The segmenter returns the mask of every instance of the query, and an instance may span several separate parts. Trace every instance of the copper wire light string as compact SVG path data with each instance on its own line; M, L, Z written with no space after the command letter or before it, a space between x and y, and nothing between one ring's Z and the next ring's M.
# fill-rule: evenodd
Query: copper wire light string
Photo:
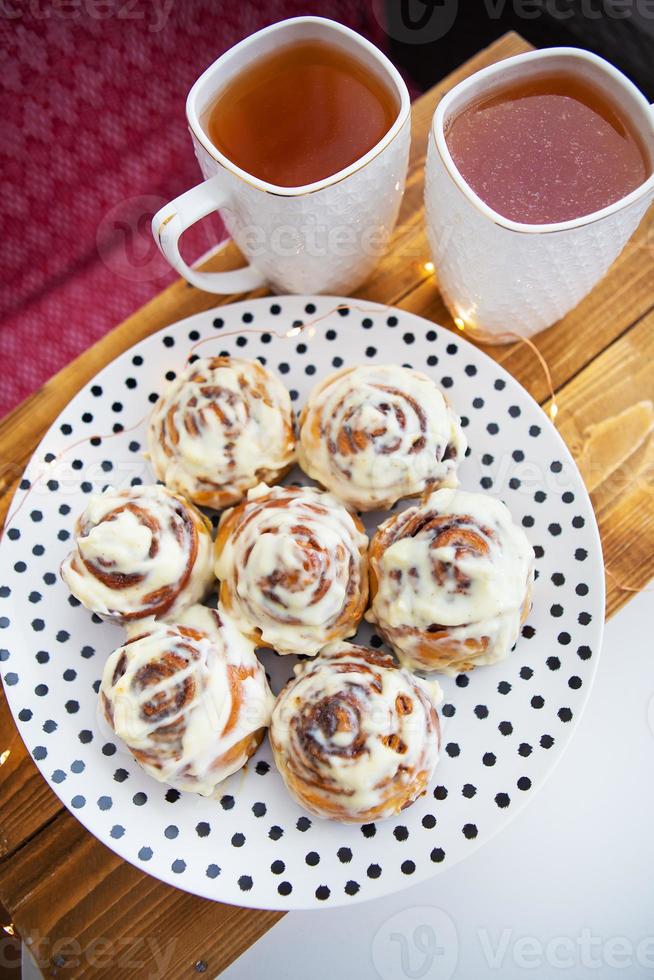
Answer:
M255 328L242 328L203 338L192 345L187 360L201 347L210 342L214 342L222 337L230 337L248 334L260 335L269 334L280 339L291 338L305 333L310 337L314 336L316 325L343 309L354 310L359 313L379 314L379 305L368 307L355 304L340 304L308 321L283 331ZM558 409L551 374L548 363L533 341L512 331L505 331L498 334L490 334L478 328L467 325L459 318L455 318L455 325L459 331L472 341L497 344L515 341L525 344L538 360L543 371L550 396L549 416L554 421L558 413ZM94 434L75 441L64 449L32 480L29 488L20 502L6 521L0 535L0 541L11 526L35 487L52 469L55 464L63 460L72 450L95 439L99 438L103 441L131 432L140 427L149 416L149 412L130 426L119 431L101 435ZM624 585L609 568L605 567L606 574L620 590L635 593L651 590ZM384 307L389 310L393 307Z

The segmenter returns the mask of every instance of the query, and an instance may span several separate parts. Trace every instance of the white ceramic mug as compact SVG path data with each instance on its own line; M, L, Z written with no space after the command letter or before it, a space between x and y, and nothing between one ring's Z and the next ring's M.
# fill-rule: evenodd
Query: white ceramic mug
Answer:
M366 278L385 248L397 217L405 182L410 140L410 101L407 88L396 69L381 52L361 36L336 22L316 17L298 17L270 26L237 44L210 66L191 88L186 105L187 118L197 158L205 181L164 206L152 219L153 236L165 257L182 276L199 289L221 294L248 290L266 284L278 292L347 294ZM286 44L308 40L322 40L350 53L394 92L399 108L395 122L379 143L350 166L320 181L299 187L275 186L242 171L213 145L204 126L208 110L220 90L246 66ZM196 221L218 209L229 232L250 265L233 272L207 273L190 268L179 253L179 237Z
M512 81L532 78L546 71L576 72L605 91L634 125L654 165L654 114L646 99L624 75L606 61L586 51L573 48L554 48L513 57L482 70L459 84L444 97L436 109L429 137L425 190L427 232L440 290L457 324L495 335L499 343L507 330L527 337L553 324L575 306L604 275L642 219L654 196L654 173L632 193L600 211L558 224L525 224L506 219L485 204L467 184L453 162L444 136L448 121L470 102Z

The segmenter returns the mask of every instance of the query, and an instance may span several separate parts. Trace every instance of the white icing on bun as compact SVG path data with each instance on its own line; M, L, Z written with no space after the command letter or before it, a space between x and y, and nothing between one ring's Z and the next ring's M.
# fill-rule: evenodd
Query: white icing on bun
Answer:
M457 485L456 471L467 447L458 416L453 412L439 387L427 376L411 369L390 365L347 368L331 374L314 388L300 418L299 462L305 472L355 509L366 510L390 507L401 498L420 494L432 488Z
M103 493L90 496L85 510L76 522L74 549L62 563L61 574L71 592L88 609L110 620L122 623L150 616L165 617L174 616L205 596L213 580L210 523L193 505L164 487L155 485L134 487L124 490L107 489Z
M262 481L275 482L291 467L295 454L294 424L290 396L278 377L257 362L227 357L212 357L198 360L188 365L168 387L154 408L148 428L149 456L158 479L200 505L220 509L239 501L249 489Z
M244 502L222 516L216 541L216 575L220 581L220 601L242 631L260 645L270 646L280 653L314 654L329 641L353 635L366 607L368 594L367 551L368 540L359 519L353 515L332 495L313 488L261 486L251 491Z
M151 620L132 629L133 637L109 657L104 669L100 693L100 707L107 722L149 775L178 789L213 796L220 782L243 766L257 748L268 725L273 701L263 669L255 657L253 645L242 636L224 613L196 605L184 613L174 625Z
M370 554L372 606L366 618L376 625L400 658L409 667L455 672L502 660L509 654L530 607L534 562L534 550L502 501L484 494L442 489L426 497L420 504L388 519L378 530L371 543Z
M441 698L439 686L412 675L386 654L347 643L334 643L325 648L316 659L301 663L295 668L296 675L279 695L273 712L270 735L275 761L291 795L307 810L320 816L347 822L367 822L397 814L425 792L437 762L440 743L440 730L436 707Z

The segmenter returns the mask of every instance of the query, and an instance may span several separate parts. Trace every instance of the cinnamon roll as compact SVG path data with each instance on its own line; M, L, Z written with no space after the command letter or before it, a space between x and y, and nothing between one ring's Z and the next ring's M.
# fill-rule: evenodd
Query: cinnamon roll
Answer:
M226 357L212 357L198 360L188 365L170 385L155 406L148 428L149 457L157 477L173 490L180 492L199 505L220 509L238 502L250 488L262 481L275 482L292 466L295 454L294 420L289 394L278 378L258 362Z
M411 369L390 365L347 368L331 374L314 388L301 414L298 454L300 464L307 474L358 511L388 508L401 498L418 495L431 488L457 485L457 468L468 447L458 417L452 410L438 386L427 376Z
M258 644L271 646L280 654L298 653L312 655L330 641L353 635L366 607L368 595L367 564L367 539L360 521L330 494L308 487L269 487L262 485L248 493L247 499L222 516L217 535L215 572L220 582L220 600L227 612L232 615L242 632Z
M102 494L91 495L85 510L77 520L75 530L75 548L62 563L61 575L73 595L88 609L109 620L122 623L151 616L173 616L205 596L213 580L211 524L193 505L162 486L135 486L125 490L106 489Z
M272 714L270 737L275 761L289 791L299 804L318 816L349 822L367 822L397 814L424 793L439 757L440 731L436 707L441 698L439 684L417 678L386 654L348 643L334 643L325 648L316 659L296 665L295 676L280 693Z
M222 612L196 605L185 612L174 625L150 621L132 629L132 637L106 660L100 690L100 709L107 723L145 770L156 779L179 789L212 797L219 783L243 766L259 745L268 726L274 701L262 666L257 661L252 644L242 635Z
M370 546L371 606L366 618L375 625L406 666L448 672L459 672L506 658L529 611L534 573L534 552L521 528L514 523L505 504L489 495L442 489L426 496L420 504L391 517L379 527Z

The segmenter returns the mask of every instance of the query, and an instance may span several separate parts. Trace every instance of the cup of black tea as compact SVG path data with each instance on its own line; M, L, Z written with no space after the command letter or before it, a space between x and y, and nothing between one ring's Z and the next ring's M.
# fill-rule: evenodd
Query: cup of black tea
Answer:
M153 217L153 235L168 262L194 286L215 293L232 293L267 284L277 292L347 294L368 276L387 244L397 216L406 177L410 139L410 100L405 84L396 69L374 45L342 25L319 17L299 17L273 25L240 42L210 66L192 87L186 105L188 124L204 181L166 205ZM209 273L190 268L180 255L179 240L185 230L212 211L219 211L229 232L249 263L235 272Z

